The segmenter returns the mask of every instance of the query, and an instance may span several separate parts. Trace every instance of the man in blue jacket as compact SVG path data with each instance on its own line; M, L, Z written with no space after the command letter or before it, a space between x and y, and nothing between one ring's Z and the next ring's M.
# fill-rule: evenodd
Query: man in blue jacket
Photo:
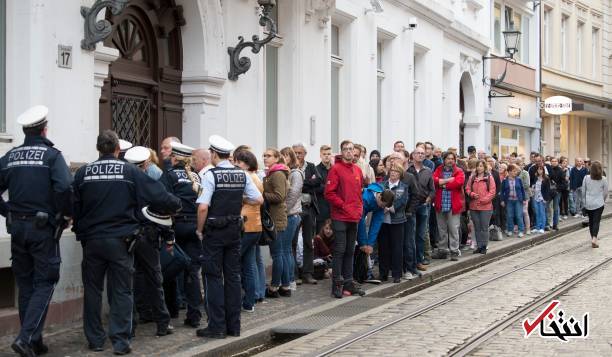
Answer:
M379 183L372 183L362 191L363 207L363 214L358 226L358 243L360 250L369 255L373 252L373 247L377 240L378 234L382 225L384 217L384 208L393 206L394 194L389 190L384 190L383 186ZM367 215L371 212L372 214L368 231L366 227L366 221ZM371 267L368 268L368 277L372 277Z
M582 215L582 209L584 204L581 199L582 195L582 185L584 177L588 174L588 169L584 166L584 162L582 158L575 158L575 165L570 171L570 191L573 196L575 206L574 217L578 217Z

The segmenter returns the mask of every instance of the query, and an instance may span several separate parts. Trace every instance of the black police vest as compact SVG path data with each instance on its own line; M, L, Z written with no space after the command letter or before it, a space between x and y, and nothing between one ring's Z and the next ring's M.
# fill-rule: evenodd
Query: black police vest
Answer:
M69 170L60 152L53 148L53 143L40 136L27 136L23 145L11 149L0 161L2 189L9 189L8 209L12 212L24 214L34 214L39 211L48 213L52 218L58 210L64 214L72 209L65 206L70 205L71 188L72 178Z
M195 218L197 214L197 208L196 201L198 197L198 193L193 190L193 183L190 179L188 174L183 165L179 164L171 168L165 172L160 180L166 187L166 189L180 199L182 204L182 209L179 215L190 218ZM199 177L194 174L194 178L199 184Z
M215 181L215 189L211 201L208 217L239 216L241 213L243 196L246 185L246 175L243 170L235 168L224 168L218 167L210 170Z

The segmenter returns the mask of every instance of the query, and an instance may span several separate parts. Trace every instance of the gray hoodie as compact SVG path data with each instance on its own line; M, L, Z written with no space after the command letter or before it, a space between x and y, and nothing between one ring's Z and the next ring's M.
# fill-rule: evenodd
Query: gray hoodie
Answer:
M599 208L605 205L605 202L608 195L608 181L604 175L601 180L592 180L590 174L584 177L582 185L582 201L585 209L590 210L594 210Z
M286 197L287 215L299 214L302 212L301 195L303 186L304 178L304 174L301 170L297 169L291 169L289 176L290 187Z

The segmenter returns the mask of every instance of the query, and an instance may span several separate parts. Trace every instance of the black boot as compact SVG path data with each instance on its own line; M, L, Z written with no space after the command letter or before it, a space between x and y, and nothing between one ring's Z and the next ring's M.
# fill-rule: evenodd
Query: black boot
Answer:
M353 282L352 281L344 285L343 289L346 291L350 292L352 296L356 295L363 296L365 295L365 292L358 286Z

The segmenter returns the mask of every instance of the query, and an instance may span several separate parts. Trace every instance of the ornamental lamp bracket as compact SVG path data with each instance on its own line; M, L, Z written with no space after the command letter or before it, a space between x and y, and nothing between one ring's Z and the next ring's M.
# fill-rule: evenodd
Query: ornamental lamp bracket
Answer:
M228 53L230 57L230 69L228 73L228 78L233 81L237 80L239 75L247 72L251 66L251 60L247 57L240 57L241 51L247 47L251 47L251 52L257 54L261 49L265 45L277 36L277 25L271 17L271 13L276 1L274 0L258 0L258 3L261 8L261 12L259 22L260 26L264 27L268 32L267 37L261 40L260 40L258 35L252 35L252 41L245 42L243 36L238 37L239 43L234 47L228 47Z
M81 48L87 50L94 51L97 43L105 40L112 32L112 25L109 21L104 19L97 21L98 14L104 9L109 8L114 16L116 16L120 14L127 4L129 0L97 0L92 7L81 6L80 11L81 15L84 19L84 37L81 41Z

